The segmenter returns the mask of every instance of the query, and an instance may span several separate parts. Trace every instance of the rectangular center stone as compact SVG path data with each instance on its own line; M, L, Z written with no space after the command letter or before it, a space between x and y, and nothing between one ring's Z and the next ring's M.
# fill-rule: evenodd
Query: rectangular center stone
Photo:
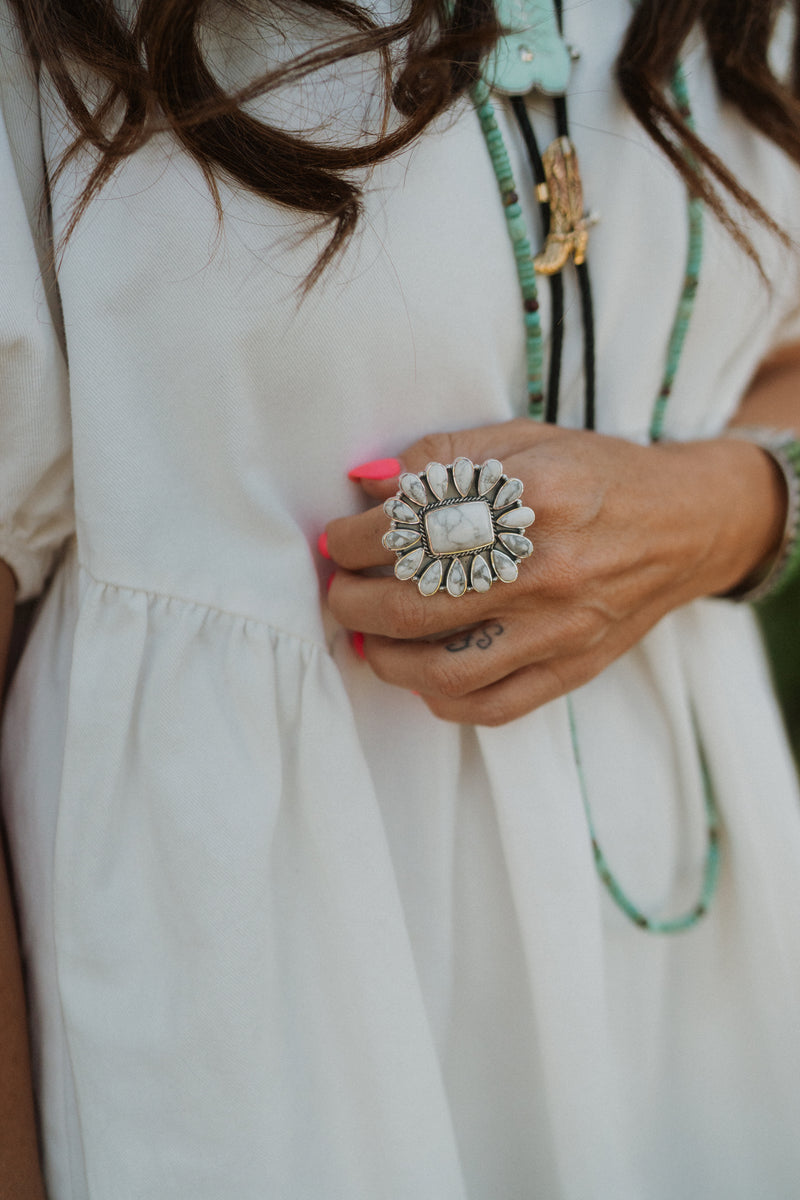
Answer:
M489 507L485 500L470 500L462 503L451 504L430 510L424 517L426 533L431 550L438 555L459 553L487 546L494 541L494 532Z

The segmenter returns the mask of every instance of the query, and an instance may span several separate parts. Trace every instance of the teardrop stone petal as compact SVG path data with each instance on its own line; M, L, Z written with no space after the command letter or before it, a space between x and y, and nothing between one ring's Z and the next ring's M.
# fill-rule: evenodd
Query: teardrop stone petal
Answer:
M397 579L402 580L407 580L412 578L421 564L425 550L421 546L398 560L394 569L394 573Z
M430 489L439 500L444 500L446 496L449 484L449 480L447 470L443 464L436 462L432 462L427 465L424 472Z
M523 489L522 481L513 477L507 481L500 489L497 496L494 501L493 506L496 509L500 509L517 500L521 496Z
M452 465L453 477L457 489L462 496L466 496L473 486L474 480L474 464L469 458L463 457L458 457Z
M495 459L490 459L483 463L480 469L478 483L478 494L482 496L488 492L497 484L503 473L502 463Z
M416 504L420 505L424 505L428 503L428 496L426 488L419 476L411 472L406 472L400 475L399 482L401 491L411 500Z
M463 595L466 590L467 584L467 577L463 566L460 560L457 558L453 560L447 575L447 590L451 596L456 597Z
M421 594L425 596L433 595L439 588L442 580L443 566L441 559L436 559L428 566L422 575L418 583L418 587Z
M400 529L395 530L391 530L384 535L381 542L386 550L397 551L409 548L419 541L419 532L414 530Z
M500 515L497 519L497 525L504 528L525 528L534 522L535 516L533 510L527 507L521 506Z
M516 563L505 554L496 549L492 551L492 563L499 579L504 582L512 582L517 579L518 573L518 569Z
M482 555L478 554L473 560L471 568L470 580L472 588L479 593L488 591L492 585L493 579L489 566L486 560Z
M404 523L417 523L420 515L401 499L395 497L388 500L384 503L384 512L393 520Z
M519 534L509 533L501 533L499 536L501 543L518 558L524 558L530 555L533 549L533 545L529 539Z

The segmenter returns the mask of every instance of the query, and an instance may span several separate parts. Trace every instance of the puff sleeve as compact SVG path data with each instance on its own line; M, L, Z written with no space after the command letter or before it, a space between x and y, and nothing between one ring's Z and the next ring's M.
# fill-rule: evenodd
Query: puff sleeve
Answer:
M4 0L0 0L0 299L0 556L15 573L20 601L40 592L59 550L74 529L74 518L67 371L60 326L57 290L51 262L37 78L24 51L21 38Z

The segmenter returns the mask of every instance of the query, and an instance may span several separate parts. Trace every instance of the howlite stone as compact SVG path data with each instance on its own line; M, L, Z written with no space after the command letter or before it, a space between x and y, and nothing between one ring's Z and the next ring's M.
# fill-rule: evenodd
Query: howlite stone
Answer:
M422 562L424 554L424 550L421 546L405 555L397 561L394 569L394 573L397 579L402 580L412 579Z
M535 516L533 510L527 507L522 506L512 509L497 518L497 525L506 529L521 529L525 528L534 522Z
M446 587L450 595L457 597L461 595L466 591L467 583L466 573L460 560L456 558L452 562L447 576Z
M472 487L474 480L474 465L470 459L465 457L458 457L452 465L453 479L457 489L462 496L466 496Z
M409 548L419 541L420 535L419 530L400 529L395 530L391 530L384 535L382 539L382 544L387 550L398 551Z
M493 578L488 564L484 556L478 553L473 560L471 568L470 577L471 586L476 592L481 593L488 591L492 587Z
M449 484L449 480L447 470L443 464L436 462L432 462L427 465L424 473L429 487L434 494L438 499L443 500L446 496Z
M489 505L484 500L469 500L462 503L451 504L429 510L424 517L425 528L431 552L442 555L461 553L490 545L494 542L494 533Z
M415 474L411 472L405 472L400 477L399 482L401 491L414 503L422 506L428 502L428 496L425 486L419 477Z
M521 496L523 489L523 484L519 479L513 478L507 481L500 490L495 500L495 508L502 508L514 502Z
M425 596L433 595L439 588L441 583L443 571L442 559L436 559L429 565L423 573L418 583L418 587L421 594Z

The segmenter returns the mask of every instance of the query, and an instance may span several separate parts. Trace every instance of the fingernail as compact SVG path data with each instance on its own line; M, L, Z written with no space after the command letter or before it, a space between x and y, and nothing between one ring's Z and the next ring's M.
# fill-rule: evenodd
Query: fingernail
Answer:
M326 588L326 592L329 592L336 576L336 572L332 572L327 579L325 584Z
M399 474L402 468L400 462L394 458L385 458L371 461L351 469L348 473L348 478L358 481L363 479L372 480L382 480L391 478Z
M364 634L358 631L352 632L352 646L357 656L362 659L365 659L364 644Z
M330 554L328 550L328 539L326 531L323 531L320 535L317 542L317 548L320 554L326 559L330 559Z

